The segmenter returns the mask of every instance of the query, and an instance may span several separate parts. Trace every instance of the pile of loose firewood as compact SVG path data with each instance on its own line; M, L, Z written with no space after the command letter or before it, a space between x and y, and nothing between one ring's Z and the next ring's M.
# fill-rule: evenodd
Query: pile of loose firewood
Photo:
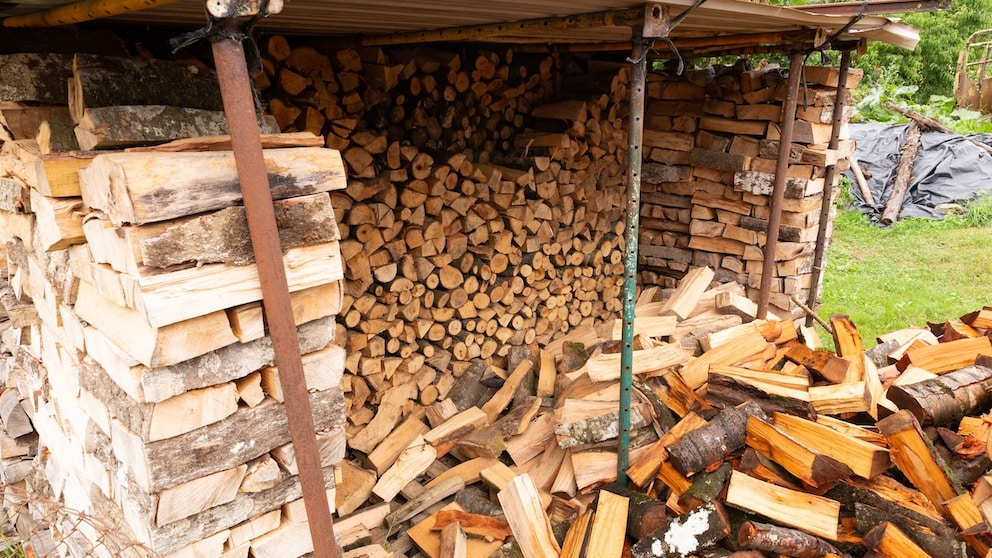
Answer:
M843 314L830 317L836 351L818 350L816 331L786 321L742 319L726 296L742 286L711 285L703 269L703 287L686 280L673 293L646 289L637 304L631 446L626 485L617 485L618 324L566 340L556 359L548 350L511 352L512 371L507 375L477 360L446 399L408 416L376 448L346 460L338 498L346 544L382 543L397 555L438 557L503 555L546 556L646 557L665 556L984 556L989 549L992 478L986 445L990 431L988 388L992 385L992 307L926 328L912 327L887 334L866 350L855 325ZM698 328L695 352L686 331L724 314L739 324L705 334Z

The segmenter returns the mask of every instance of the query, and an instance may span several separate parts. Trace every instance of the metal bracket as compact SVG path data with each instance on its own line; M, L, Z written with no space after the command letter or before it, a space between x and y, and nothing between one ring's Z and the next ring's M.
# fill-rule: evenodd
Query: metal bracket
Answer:
M283 7L283 0L243 0L207 0L206 7L209 14L216 19L226 19L234 17L244 17L257 15L264 4L266 12L261 15L266 16L277 14L281 12Z
M645 4L645 11L643 21L642 37L649 39L660 38L666 37L670 30L670 7L665 4L654 4Z

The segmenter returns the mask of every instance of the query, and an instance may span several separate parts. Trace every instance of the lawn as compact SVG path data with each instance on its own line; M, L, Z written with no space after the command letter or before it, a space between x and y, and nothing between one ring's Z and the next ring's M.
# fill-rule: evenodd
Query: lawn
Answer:
M947 218L942 221L915 219L900 220L891 228L881 228L869 223L861 214L851 211L841 211L836 220L832 243L828 249L820 316L826 319L833 311L849 315L861 332L866 348L872 346L877 335L911 326L926 326L928 322L943 322L992 304L992 204L986 199L971 205L968 216Z

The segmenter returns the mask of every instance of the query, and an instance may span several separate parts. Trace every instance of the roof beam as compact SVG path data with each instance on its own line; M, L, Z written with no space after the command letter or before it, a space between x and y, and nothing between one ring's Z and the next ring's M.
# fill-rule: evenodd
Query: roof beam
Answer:
M926 12L947 10L951 8L951 0L876 0L868 3L864 10L863 15L878 15L914 12ZM860 14L864 3L860 2L838 2L836 3L803 5L799 6L791 6L795 9L822 15L833 15L853 17Z
M560 17L543 18L511 22L476 25L381 35L367 35L359 37L358 43L362 46L381 46L446 41L469 41L482 40L498 36L511 36L545 32L555 30L572 30L614 26L618 27L627 26L633 21L644 21L644 8L631 9L608 11Z
M178 2L180 0L84 0L36 12L5 18L3 22L3 27L51 27L83 22L127 13Z

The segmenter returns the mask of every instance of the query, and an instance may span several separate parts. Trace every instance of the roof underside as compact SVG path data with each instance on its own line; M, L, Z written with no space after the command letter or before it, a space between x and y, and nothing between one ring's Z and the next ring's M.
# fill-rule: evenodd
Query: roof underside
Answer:
M436 0L422 1L400 0L286 0L281 13L270 16L257 25L260 30L301 35L344 37L357 37L367 44L384 44L400 34L403 42L415 42L411 33L599 13L643 7L646 3L627 0ZM846 16L822 15L799 10L737 0L707 0L669 33L672 39L691 39L761 33L819 32L824 37L832 36L852 20ZM534 25L508 32L490 29L485 32L451 39L501 42L550 44L613 43L630 42L630 27L600 24L595 26L580 25L563 28L550 28ZM207 22L204 0L181 0L176 2L112 17L108 21L158 25L201 26ZM858 21L840 37L845 40L881 41L909 49L914 49L920 37L916 29L891 18L868 16ZM27 0L20 2L0 2L0 17L33 12L66 4L63 0ZM670 16L674 18L689 8L693 0L667 0Z

